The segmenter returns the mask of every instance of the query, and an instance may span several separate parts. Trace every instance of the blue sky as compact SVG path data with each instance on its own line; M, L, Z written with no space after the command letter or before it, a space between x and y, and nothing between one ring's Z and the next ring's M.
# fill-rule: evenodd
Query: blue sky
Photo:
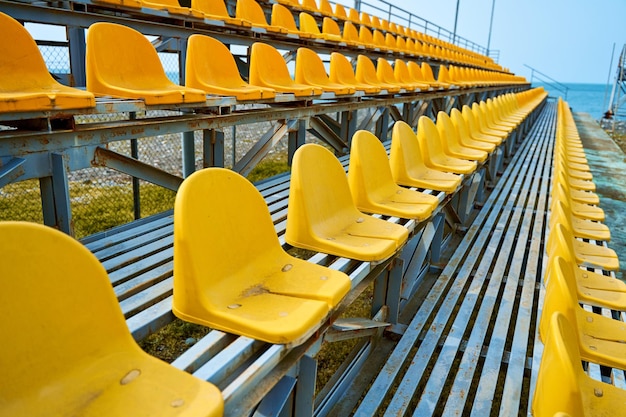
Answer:
M606 83L609 77L612 84L615 73L615 63L626 40L626 0L495 0L494 18L490 49L500 51L499 63L516 73L531 79L531 71L524 64L531 66L560 82ZM456 34L487 47L489 28L489 22L493 0L460 0ZM457 0L387 0L395 5L452 31ZM350 0L339 0L343 5L354 6L354 2ZM611 54L615 42L615 56L611 67ZM364 0L368 3L375 4L377 0ZM64 38L62 29L59 35Z
M610 67L610 79L612 84L615 73L615 65L622 47L626 42L626 0L495 0L494 17L490 48L500 50L500 63L514 72L530 79L531 72L524 64L531 66L561 82L573 82L606 83ZM484 46L487 46L492 0L460 0L457 27L457 34ZM445 28L453 29L457 0L394 0L389 2ZM615 56L612 69L610 65L613 43L615 43Z

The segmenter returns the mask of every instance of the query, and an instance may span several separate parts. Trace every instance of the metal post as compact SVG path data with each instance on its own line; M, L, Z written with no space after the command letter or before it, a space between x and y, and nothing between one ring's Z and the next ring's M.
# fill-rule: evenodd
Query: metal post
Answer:
M69 41L70 69L73 80L73 86L86 86L85 54L86 49L85 38L85 29L81 27L76 27L72 26L67 28L67 33Z
M457 0L455 15L454 25L453 34L453 38L452 42L453 44L456 43L456 34L457 28L458 16L459 10L460 0Z
M133 204L134 217L136 220L141 218L140 190L140 185L138 177L132 177ZM130 140L131 154L131 158L139 159L138 144L138 139L135 138ZM129 120L136 120L136 112L129 112Z
M69 190L69 186L67 176L67 165L62 154L52 153L50 156L51 160L52 176L52 185L56 218L55 223L57 228L71 236L74 236Z
M193 131L189 132L183 132L181 141L182 145L183 173L183 177L185 178L192 174L195 170L195 153L194 136L194 132Z
M491 38L493 21L495 6L495 0L492 1L492 6L491 13L489 31L488 35L487 50L487 54L485 55L489 56L490 50L490 42Z

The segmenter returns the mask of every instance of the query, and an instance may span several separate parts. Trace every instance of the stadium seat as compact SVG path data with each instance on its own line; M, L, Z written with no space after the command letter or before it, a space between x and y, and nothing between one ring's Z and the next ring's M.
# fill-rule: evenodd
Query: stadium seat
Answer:
M357 91L362 91L369 94L374 94L380 92L381 90L380 86L357 82L351 62L343 55L337 52L332 52L330 59L330 75L329 77L331 82L342 84L354 87Z
M1 48L0 61L0 113L59 110L95 107L95 99L92 93L65 86L57 82L49 73L43 58L36 43L30 34L18 21L0 11L0 23L5 40Z
M249 21L230 16L223 0L191 0L191 8L203 13L206 19L216 20L220 20L227 24L245 27L250 27L253 25Z
M175 84L168 79L155 48L143 34L125 26L111 23L99 22L90 26L87 39L86 70L87 90L99 95L109 95L115 97L142 99L147 105L193 103L204 103L207 99L204 91Z
M562 201L557 198L553 198L551 205L551 212L549 222L552 228L557 223L563 223L571 230L573 235L577 238L604 241L610 241L611 234L609 229L606 225L601 223L579 218L572 214L567 201Z
M404 90L411 92L416 90L418 86L415 84L410 82L404 83L398 80L395 75L393 67L391 65L385 58L379 57L377 61L376 70L376 75L380 83L387 84L397 86Z
M359 83L373 85L379 87L389 93L396 93L400 91L401 87L400 85L384 83L379 80L377 76L377 71L373 63L370 58L364 55L360 55L357 57L356 74L356 78Z
M335 34L329 33L323 33L321 32L316 20L313 16L306 12L302 12L299 14L300 30L303 32L310 34L314 37L320 39L336 42L341 42L341 37Z
M333 19L329 17L324 17L322 25L322 35L327 37L330 41L331 40L339 42L343 42L351 46L357 46L359 43L355 41L349 41L343 38L340 28L337 22Z
M426 166L432 169L459 174L469 174L474 172L477 168L477 163L474 161L470 161L446 155L442 143L445 138L440 137L439 132L434 122L426 116L422 116L418 119L417 136L422 157Z
M368 131L360 130L352 136L348 180L351 193L357 208L364 212L373 213L410 219L424 220L429 217L438 204L438 200L436 197L398 186L393 179L386 151L383 145L375 135Z
M357 209L352 199L345 171L336 157L328 150L318 144L305 144L296 151L293 158L285 239L287 243L297 247L363 261L380 262L390 257L400 249L408 238L408 230L400 225L366 215Z
M213 94L229 96L234 96L239 100L250 100L267 99L275 97L275 91L268 88L248 85L240 76L234 58L228 48L219 41L210 37L196 34L189 37L186 58L186 86L202 90L209 94ZM207 59L210 55L211 59Z
M255 27L265 29L266 31L283 34L288 32L287 29L280 26L275 26L268 23L262 7L254 0L237 0L236 9L236 18L248 21Z
M285 28L289 34L296 35L301 38L314 38L315 34L300 31L300 30L297 26L292 13L290 9L278 3L274 3L272 7L271 21L271 25Z
M452 173L439 171L429 168L425 165L418 141L417 137L409 125L402 121L398 121L393 125L392 136L392 140L390 154L390 165L395 183L405 186L442 191L448 193L452 193L458 188L462 181L462 177Z
M367 47L362 44L359 39L359 35L358 31L353 23L349 21L345 21L343 26L342 37L342 41L350 45L354 45L358 46L363 49Z
M567 263L563 258L555 257L550 260L550 266L546 276L546 289L539 329L543 341L549 333L550 317L557 312L564 315L575 331L579 352L583 360L603 365L622 369L626 369L626 327L623 322L591 312L584 310L579 304L579 299L576 292L576 283ZM618 293L623 301L626 301L626 293ZM626 306L622 305L619 309L623 310Z
M452 109L450 113L450 119L457 133L456 137L462 146L481 151L492 153L497 146L495 143L476 140L472 138L462 115L458 109Z
M432 69L428 63L424 62L421 64L421 68L423 80L435 88L446 89L450 88L450 84L437 81L434 77Z
M149 415L172 416L222 416L223 400L220 392L214 385L196 378L144 352L136 343L130 333L106 271L95 256L80 243L64 233L46 226L23 222L1 222L0 227L0 311L0 333L11 340L0 347L0 366L4 381L0 386L0 416L23 416L74 415L93 416Z
M572 326L562 314L556 312L550 319L549 333L546 338L532 404L532 412L534 417L553 417L559 415L568 415L572 417L597 416L601 415L610 416L615 414L615 410L619 410L626 401L626 392L609 384L592 379L583 370L575 332Z
M191 174L181 185L176 198L174 214L174 280L173 313L183 320L272 343L298 345L311 336L350 289L350 280L345 274L291 256L284 251L276 234L268 208L258 190L246 179L234 171L222 168L208 168Z
M463 105L461 113L466 125L469 133L472 139L484 142L492 143L496 145L500 145L505 139L501 136L496 136L488 134L483 133L480 129L478 122L473 110L469 106Z
M572 254L577 264L584 267L601 268L605 270L614 271L619 270L619 260L616 253L610 248L593 244L575 239L571 231L562 223L557 223L549 235L546 249L549 255L555 252L560 248L566 249Z
M413 90L418 91L430 91L430 86L426 83L417 81L412 79L407 65L405 61L401 59L396 59L395 64L393 70L395 79L399 82L405 85L409 85Z
M348 16L345 7L339 3L335 3L335 5L334 14L337 19L342 21L346 21L348 20Z
M355 93L355 87L343 84L331 82L325 70L324 64L320 57L313 51L307 48L300 47L297 52L295 72L296 70L295 81L298 83L320 88L325 92L331 92L337 95L346 95Z
M250 55L250 84L273 89L278 92L291 93L298 97L319 95L323 92L321 88L297 83L291 78L285 61L281 55L273 46L258 42L252 45Z
M482 150L473 149L462 145L457 131L447 113L440 111L437 115L437 119L436 126L441 140L441 144L445 154L453 157L471 161L482 162L486 161L489 154Z

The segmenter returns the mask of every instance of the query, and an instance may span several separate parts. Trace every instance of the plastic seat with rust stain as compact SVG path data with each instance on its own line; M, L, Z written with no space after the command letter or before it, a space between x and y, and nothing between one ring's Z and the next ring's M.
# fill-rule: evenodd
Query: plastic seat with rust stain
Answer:
M451 156L445 154L442 142L447 139L441 137L434 122L426 116L421 116L418 121L417 136L422 156L426 165L430 168L457 174L470 174L477 170L477 165L476 161L471 161Z
M322 94L323 90L319 87L301 84L296 82L292 79L285 61L281 54L273 46L258 42L252 45L250 55L250 84L263 87L271 88L279 92L287 93L291 93L298 97L307 96L314 96Z
M296 70L295 81L299 83L321 88L325 92L331 92L337 95L347 95L354 94L356 90L354 86L332 82L326 73L323 61L315 52L307 48L302 47L297 49L295 72Z
M548 334L549 318L556 310L565 315L578 331L579 339L579 346L583 359L605 365L626 369L626 325L620 321L584 310L578 303L582 301L585 304L624 311L626 307L626 293L620 292L583 290L587 292L593 292L593 297L586 296L582 298L578 295L576 280L572 271L572 265L562 258L557 256L550 258L545 277L546 291L539 328L542 339ZM604 296L609 296L605 301Z
M442 191L448 193L452 193L458 188L462 181L462 177L452 173L431 169L425 165L418 141L416 135L408 124L402 121L398 121L393 125L392 136L392 140L390 154L390 165L394 181L400 185Z
M204 91L175 84L168 79L155 49L148 39L142 34L126 26L110 23L100 22L90 26L87 41L86 66L87 89L95 94L134 99L142 99L147 105L193 103L204 103L207 99Z
M144 352L131 336L105 269L91 252L71 237L49 227L27 222L0 222L0 313L0 334L11 339L0 346L0 367L4 381L0 386L0 416L34 416L67 415L97 416L146 415L173 416L222 416L223 400L220 392L214 385L196 378Z
M433 196L398 186L393 179L386 151L378 138L369 131L362 130L356 132L352 137L348 177L348 181L352 195L356 205L361 211L411 219L423 220L429 217L438 204L438 199Z
M557 223L551 231L548 239L546 251L550 254L555 251L555 246L561 246L569 251L573 256L577 264L584 267L601 268L605 270L614 271L619 270L619 260L617 255L614 250L604 246L600 246L586 242L581 241L576 239L566 225L562 223Z
M59 84L49 73L43 58L35 41L24 27L10 16L0 12L0 25L6 40L1 47L0 62L0 113L32 111L44 111L95 107L94 94Z
M234 171L222 168L208 168L191 174L182 184L176 198L174 214L174 280L173 313L184 320L271 343L298 345L311 336L325 320L330 312L350 289L350 280L344 273L292 257L283 250L276 234L268 208L258 190L246 179Z
M250 100L267 99L275 97L275 90L268 88L250 85L241 78L233 56L227 47L219 41L207 36L195 34L189 37L186 58L186 86L202 90L209 94L213 94L229 96L234 96L239 100ZM207 59L210 55L211 59Z
M363 261L380 262L389 258L403 246L408 237L408 228L367 215L357 209L351 195L346 174L339 160L329 151L320 145L307 144L300 147L295 153L293 159L285 240L291 245L302 248Z
M556 313L549 318L550 322L549 331L546 338L532 404L532 414L536 417L550 417L566 415L573 417L596 416L614 416L617 410L622 410L626 399L626 392L612 385L592 379L584 372L575 332L568 320L560 313Z

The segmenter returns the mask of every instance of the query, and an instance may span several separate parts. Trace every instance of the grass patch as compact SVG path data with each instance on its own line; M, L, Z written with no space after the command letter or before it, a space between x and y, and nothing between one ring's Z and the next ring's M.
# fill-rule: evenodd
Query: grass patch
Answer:
M279 156L275 156L270 159L264 160L255 167L250 173L246 178L253 183L257 182L270 177L289 171L290 169L289 165L288 165L286 156L281 155Z

